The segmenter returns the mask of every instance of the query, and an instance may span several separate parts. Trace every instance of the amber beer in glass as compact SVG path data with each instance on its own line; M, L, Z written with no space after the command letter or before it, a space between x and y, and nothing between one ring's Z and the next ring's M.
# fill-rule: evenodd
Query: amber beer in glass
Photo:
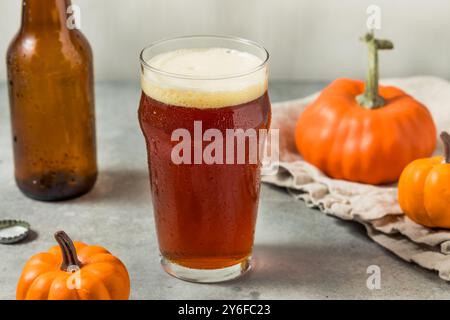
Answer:
M90 190L94 184L97 176L92 55L89 43L78 29L69 27L67 11L72 3L68 0L23 0L21 28L9 46L7 54L7 66L15 167L15 176L18 187L28 196L35 199L48 201L72 198Z
M249 161L251 150L248 139L244 148L246 161L239 163L236 144L227 159L211 161L194 159L200 146L200 156L214 138L207 140L202 135L212 128L226 137L227 129L259 132L270 127L271 107L267 91L268 55L266 50L253 42L232 37L195 36L179 38L158 42L144 49L141 54L142 76L142 95L138 114L140 124L146 143L155 221L163 268L169 273L181 279L196 282L217 282L236 278L249 269L252 251L259 198L261 158L254 162ZM192 140L188 147L180 152L181 158L193 160L180 162L174 160L174 150L182 139L174 139L174 132L181 130L188 133ZM222 149L226 153L227 144L225 140ZM259 141L263 136L257 135Z

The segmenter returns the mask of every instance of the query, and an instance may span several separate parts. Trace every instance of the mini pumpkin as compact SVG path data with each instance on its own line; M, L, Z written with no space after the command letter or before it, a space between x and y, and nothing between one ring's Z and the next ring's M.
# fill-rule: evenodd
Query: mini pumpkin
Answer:
M445 157L440 156L416 160L407 166L400 177L398 188L398 197L399 203L403 211L411 220L428 227L450 228L450 135L444 131L440 138L444 141Z
M17 286L16 299L21 300L124 300L129 298L130 290L130 282L127 270L121 261L110 253L103 247L85 244L81 242L73 242L65 232L60 231L55 234L55 238L59 245L51 248L48 252L36 254L28 260L23 270Z
M372 184L383 184L397 181L402 171L408 163L416 159L430 156L435 149L436 139L436 129L431 115L425 106L395 86L378 86L378 49L393 49L393 45L390 41L376 39L372 33L368 33L363 39L369 47L369 70L366 83L350 79L338 79L325 88L317 99L305 109L298 119L295 135L297 149L304 159L332 178Z

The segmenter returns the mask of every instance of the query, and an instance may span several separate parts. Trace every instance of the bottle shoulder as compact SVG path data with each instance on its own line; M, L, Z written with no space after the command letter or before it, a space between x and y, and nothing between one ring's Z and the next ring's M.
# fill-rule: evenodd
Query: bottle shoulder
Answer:
M88 41L84 35L78 30L50 31L52 30L27 31L21 30L15 35L10 44L7 51L7 63L22 63L24 64L31 63L35 64L41 61L45 64L53 65L65 62L69 62L72 64L84 64L92 62L92 50Z

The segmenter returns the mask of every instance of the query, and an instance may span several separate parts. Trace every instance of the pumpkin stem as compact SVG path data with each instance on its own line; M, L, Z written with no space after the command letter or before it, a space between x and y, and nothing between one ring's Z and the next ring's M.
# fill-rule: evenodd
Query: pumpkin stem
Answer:
M63 231L57 231L54 236L59 245L61 249L63 260L61 266L61 270L66 271L70 268L76 267L81 268L82 264L78 259L75 247L70 237Z
M445 132L442 132L440 136L442 140L444 145L444 149L445 163L450 163L450 134L444 131Z
M364 93L356 97L357 102L362 106L371 109L379 108L385 105L385 101L383 97L379 95L378 85L379 81L378 49L379 50L393 49L393 44L391 41L378 39L375 38L373 30L372 30L360 39L367 44L368 48L368 70Z

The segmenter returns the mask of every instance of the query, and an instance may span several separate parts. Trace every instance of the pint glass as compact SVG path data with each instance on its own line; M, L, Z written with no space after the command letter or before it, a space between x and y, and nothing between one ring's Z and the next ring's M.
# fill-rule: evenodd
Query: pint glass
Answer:
M247 271L250 265L258 206L260 183L262 132L270 127L271 107L267 91L268 85L268 53L264 48L250 41L232 37L204 36L192 36L160 41L144 49L141 54L141 75L142 93L138 115L141 128L146 141L150 181L156 228L163 268L170 274L181 279L196 282L218 282L235 278Z

